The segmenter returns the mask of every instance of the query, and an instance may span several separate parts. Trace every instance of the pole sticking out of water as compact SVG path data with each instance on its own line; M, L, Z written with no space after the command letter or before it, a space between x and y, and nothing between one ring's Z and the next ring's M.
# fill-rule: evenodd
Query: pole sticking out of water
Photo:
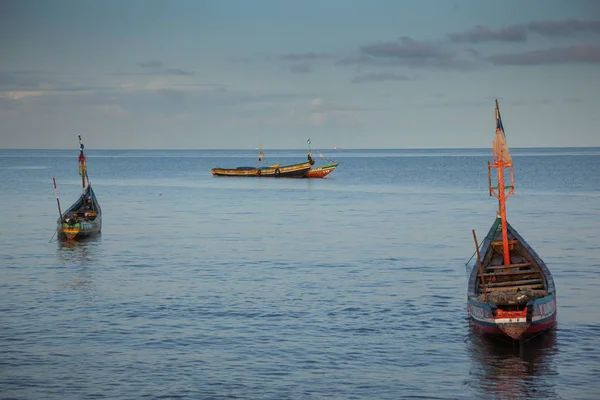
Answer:
M62 217L61 207L60 206L59 197L58 195L56 182L55 178L53 178L54 188L54 190L57 202L59 214L59 218Z

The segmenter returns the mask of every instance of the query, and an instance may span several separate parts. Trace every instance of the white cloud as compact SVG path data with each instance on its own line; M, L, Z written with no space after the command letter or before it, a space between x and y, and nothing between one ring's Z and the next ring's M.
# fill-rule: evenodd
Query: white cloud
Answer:
M129 115L128 111L121 106L117 104L106 104L108 105L103 105L97 106L98 110L105 116L110 117L123 117Z
M19 101L24 100L22 99L37 97L41 96L44 93L40 91L9 91L5 92L0 92L0 98L5 98L10 100Z

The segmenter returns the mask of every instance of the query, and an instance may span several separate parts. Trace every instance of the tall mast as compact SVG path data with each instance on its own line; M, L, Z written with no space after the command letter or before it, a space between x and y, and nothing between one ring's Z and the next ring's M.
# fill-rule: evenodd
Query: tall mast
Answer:
M499 216L501 220L503 251L503 256L504 264L507 265L511 264L508 239L506 209L506 201L508 197L514 193L514 177L512 159L509 153L506 143L506 139L499 110L498 100L496 100L495 114L496 122L496 136L493 143L493 147L494 161L492 165L488 164L488 169L497 168L497 179L498 183L496 187L490 186L490 191L499 201ZM505 185L504 168L510 168L511 185Z

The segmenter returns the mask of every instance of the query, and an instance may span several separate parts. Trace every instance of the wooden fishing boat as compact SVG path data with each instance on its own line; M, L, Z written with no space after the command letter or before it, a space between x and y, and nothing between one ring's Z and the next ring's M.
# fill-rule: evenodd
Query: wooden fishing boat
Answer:
M545 263L517 231L507 222L505 202L507 198L514 193L514 179L512 159L509 153L497 101L496 102L496 136L493 146L494 160L493 164L488 163L489 192L499 200L499 210L495 220L479 248L475 232L472 233L476 246L477 261L471 271L468 286L468 312L473 323L482 332L489 335L523 341L552 328L556 320L556 292L553 278ZM507 167L510 171L511 185L505 185L504 173ZM497 185L492 187L491 170L497 169Z
M311 166L310 162L282 166L254 167L240 167L232 169L216 168L211 169L211 173L215 176L244 177L270 177L281 178L285 177L298 178L302 178L310 170Z
M314 163L309 151L308 162L281 166L281 163L267 166L261 166L264 156L262 150L262 142L261 144L258 159L258 163L257 167L240 167L228 169L226 168L215 168L211 169L211 173L215 176L240 177L266 177L281 178L285 177L290 178L300 178L304 177Z
M326 158L323 154L319 153L319 156L324 159L329 163L323 166L315 167L313 166L305 175L306 178L323 178L333 171L339 164L339 163ZM312 151L310 147L311 141L310 139L307 140L308 146L308 157L309 161L312 160Z
M317 167L310 168L310 170L306 173L306 177L309 178L323 178L333 171L339 164L340 163L335 163Z
M57 232L60 239L74 240L86 238L100 233L102 228L102 211L95 194L90 183L87 172L86 157L84 153L84 148L81 136L79 136L80 147L79 162L79 173L82 179L82 195L63 213L61 212L59 199L57 193L57 202L60 216L57 222ZM56 182L54 179L54 187L56 192Z

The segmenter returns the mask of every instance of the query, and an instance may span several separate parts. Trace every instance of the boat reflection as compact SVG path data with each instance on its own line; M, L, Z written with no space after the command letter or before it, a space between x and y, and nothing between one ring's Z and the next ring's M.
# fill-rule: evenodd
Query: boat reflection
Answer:
M557 374L556 359L558 352L556 346L556 328L549 331L522 344L494 339L481 335L477 329L471 325L469 339L467 345L472 364L470 371L471 380L470 384L477 393L479 398L535 399L539 398L548 399L558 397L550 377Z
M56 241L58 250L57 255L60 261L63 263L86 264L95 261L97 250L102 239L101 235L100 235L74 241Z

